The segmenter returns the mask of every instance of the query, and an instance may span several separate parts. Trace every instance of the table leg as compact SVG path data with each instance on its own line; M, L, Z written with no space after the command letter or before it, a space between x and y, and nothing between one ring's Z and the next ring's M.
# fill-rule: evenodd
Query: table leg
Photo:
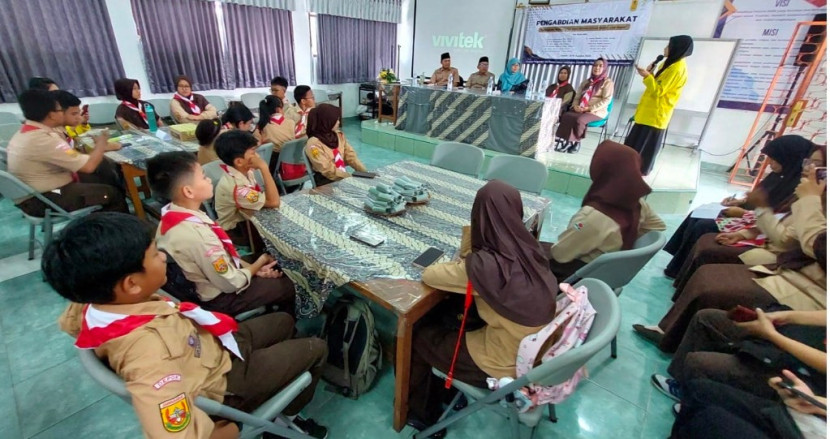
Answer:
M395 388L394 405L393 426L395 430L399 432L405 426L408 412L409 382L410 376L411 354L412 335L414 322L408 319L406 315L400 315L398 321L396 347Z
M141 199L139 195L138 188L135 183L135 177L143 177L144 173L133 166L126 164L122 164L122 170L128 194L133 204L135 213L138 218L142 219L146 218Z

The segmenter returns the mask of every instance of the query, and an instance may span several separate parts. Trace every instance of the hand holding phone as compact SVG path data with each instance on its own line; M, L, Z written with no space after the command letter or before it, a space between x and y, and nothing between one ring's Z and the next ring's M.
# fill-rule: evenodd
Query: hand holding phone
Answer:
M783 377L774 377L769 380L769 385L776 390L783 400L786 405L802 413L826 415L826 404L815 397L809 387L794 374L788 370L782 370Z
M731 320L737 322L749 322L757 320L758 316L755 310L739 305L727 312L727 317Z

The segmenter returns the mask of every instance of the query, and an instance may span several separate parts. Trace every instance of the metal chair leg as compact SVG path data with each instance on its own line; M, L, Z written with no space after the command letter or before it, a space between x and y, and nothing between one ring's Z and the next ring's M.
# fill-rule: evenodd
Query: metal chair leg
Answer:
M557 423L558 421L558 417L557 419L555 408L555 404L550 403L548 406L549 416L549 420L553 423Z
M33 260L34 258L35 242L35 225L34 223L30 223L29 230L29 249L28 260Z
M618 358L617 357L617 339L615 336L611 343L611 357L614 359Z

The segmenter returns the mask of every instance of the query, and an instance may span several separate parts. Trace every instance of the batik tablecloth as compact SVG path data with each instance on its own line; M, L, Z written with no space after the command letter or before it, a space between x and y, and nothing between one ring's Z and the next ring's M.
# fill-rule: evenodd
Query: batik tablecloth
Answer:
M411 263L430 246L445 252L440 262L450 261L460 245L461 227L469 224L471 209L476 192L486 182L471 177L416 162L401 162L378 170L379 177L375 179L350 178L319 188L282 197L280 209L265 209L255 214L252 220L288 275L298 287L297 317L311 317L318 313L332 289L353 281L366 282L375 279L385 279L383 291L372 292L396 308L406 309L420 296L405 284L420 281L422 271ZM408 206L404 214L388 217L377 216L362 210L369 188L380 183L391 184L399 175L428 185L431 199L427 205ZM522 192L525 224L530 228L540 227L539 221L549 206L549 199ZM387 239L376 248L349 238L360 228L381 235Z

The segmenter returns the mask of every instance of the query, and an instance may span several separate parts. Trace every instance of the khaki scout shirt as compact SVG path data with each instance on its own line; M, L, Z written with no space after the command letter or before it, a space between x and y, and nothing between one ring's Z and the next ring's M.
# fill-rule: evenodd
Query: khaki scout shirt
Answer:
M295 121L284 115L283 116L281 123L277 123L272 120L261 130L255 130L254 135L261 144L268 143L273 143L273 152L278 153L281 151L281 147L287 142L295 139Z
M296 123L300 121L301 117L299 113L299 107L295 104L289 102L287 98L283 102L283 113L285 117L295 122Z
M43 193L59 189L73 181L73 174L85 165L89 159L88 155L81 154L70 146L61 132L64 127L52 128L38 122L26 120L22 128L10 140L8 146L8 168L9 172L39 192ZM13 201L17 204L31 197L26 197Z
M156 315L154 319L127 334L108 341L94 350L99 358L106 359L110 366L124 381L145 436L153 438L209 438L215 425L207 414L195 406L196 396L202 396L221 402L224 398L227 382L225 375L231 368L230 355L217 338L155 295L145 302L127 305L93 305L97 310L124 315ZM76 338L81 326L84 304L71 304L60 317L59 323L62 330Z
M226 230L231 230L239 223L245 221L255 211L262 209L266 199L264 191L259 186L255 179L253 170L249 170L247 175L227 165L227 171L222 176L216 187L214 198L219 225Z
M214 222L203 212L186 209L171 203L169 211L190 213L199 219L204 223L184 221L172 228L162 235L159 228L156 235L157 246L169 254L181 268L185 277L196 285L197 292L203 301L214 299L222 293L243 293L252 280L250 271L236 267L232 257L224 248L220 240L208 225Z
M460 79L460 75L457 69L453 67L448 68L450 69L445 69L442 67L435 70L430 80L430 85L439 86L447 86L448 80L450 73L453 75L453 86L458 86Z
M551 255L558 263L566 263L578 259L587 263L606 253L622 250L623 241L619 225L611 218L590 206L583 206L571 219L566 230L561 233L556 242L551 248ZM638 237L652 230L665 230L667 225L656 215L645 201L640 199L640 219L638 231Z
M195 115L184 109L184 104L177 99L173 98L170 104L171 117L178 123L181 124L209 119L213 119L217 117L217 109L211 104L206 105L199 115Z
M311 137L308 141L305 148L305 152L313 168L314 172L318 172L328 179L334 181L352 176L348 171L337 169L335 164L334 151L315 137ZM338 133L339 143L338 149L344 161L345 165L350 166L355 170L364 172L368 170L358 158L356 153L345 137L342 133Z
M495 80L495 75L489 72L482 74L477 71L469 77L468 82L464 85L469 89L486 89L489 81L492 77L495 86L496 78Z

